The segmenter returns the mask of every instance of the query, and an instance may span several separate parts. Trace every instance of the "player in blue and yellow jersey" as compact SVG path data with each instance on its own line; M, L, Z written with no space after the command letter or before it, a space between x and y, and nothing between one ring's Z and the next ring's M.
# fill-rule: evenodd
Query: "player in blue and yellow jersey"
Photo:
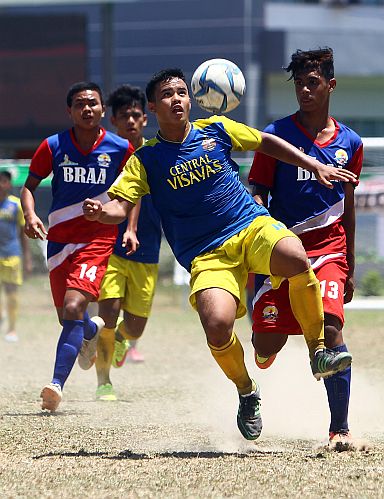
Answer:
M124 219L140 197L150 192L155 206L161 216L164 232L179 263L191 272L191 286L190 303L198 311L211 353L225 374L236 385L239 395L238 426L245 439L254 440L260 435L262 427L260 412L260 389L248 374L244 361L243 349L233 329L235 320L246 313L244 290L248 272L269 273L276 288L286 276L290 281L292 303L308 344L313 371L318 375L323 375L345 363L346 359L341 356L327 354L324 349L323 316L319 284L309 266L307 257L299 239L281 223L270 217L266 209L255 202L239 179L238 166L231 158L231 151L259 150L314 172L319 181L332 187L331 179L354 179L354 174L326 166L304 154L283 140L220 116L215 116L190 123L189 119L191 103L186 82L181 69L162 70L152 77L146 88L149 110L155 114L159 125L158 135L136 151L109 192L112 200L106 204L90 198L83 203L86 219L114 225Z
M343 337L344 311L342 306L353 298L355 258L354 253L355 233L354 184L337 182L331 191L321 185L306 171L257 152L249 176L250 183L254 185L256 200L269 208L271 215L282 221L296 234L300 237L320 284L325 316L325 346L335 353L348 352ZM287 69L293 79L299 106L298 112L268 125L265 131L283 138L308 155L316 158L323 163L352 171L359 177L362 168L363 148L361 138L352 130L329 115L330 97L336 86L332 48L325 48L316 50L295 52ZM257 276L253 315L253 340L256 363L261 369L269 367L286 342L289 334L301 334L301 329L290 307L287 283L283 283L277 291L272 289L267 277ZM351 441L348 424L348 411L350 391L351 367L347 368L324 380L326 387L331 415L329 433L330 443L346 446Z
M108 132L100 126L105 109L101 90L97 84L90 82L78 82L71 87L67 95L67 111L73 123L73 128L49 137L42 142L32 158L29 174L21 193L21 199L26 222L25 231L29 237L42 239L46 236L48 240L47 257L51 289L59 320L63 327L58 343L52 382L45 386L41 392L42 408L52 411L56 410L62 398L62 389L71 371L78 354L80 367L88 370L93 364L96 356L97 336L104 324L100 317L90 318L86 311L88 303L98 299L100 285L116 240L117 228L98 224L91 224L83 217L82 206L83 200L90 195L104 201L108 198L107 191L116 178L133 150L128 141ZM52 203L48 217L49 227L48 233L35 211L34 192L42 179L52 174Z
M28 273L31 271L32 267L31 255L28 240L24 233L24 218L20 203L20 199L11 194L12 184L12 177L10 172L6 170L0 170L0 288L4 288L8 323L7 332L5 335L5 341L14 342L18 341L18 337L16 331L16 324L18 312L18 290L23 281L23 270ZM3 319L2 309L0 307L0 325Z
M110 378L111 363L116 367L121 367L126 359L136 363L145 360L136 349L136 343L143 333L150 313L158 274L158 267L161 238L161 230L160 217L154 208L150 194L143 197L129 214L128 219L119 225L119 234L105 274L101 286L99 301L99 314L106 323L99 336L96 364L98 386L95 397L99 400L117 400ZM147 116L145 111L146 101L144 92L140 88L124 85L119 87L109 96L107 104L112 110L111 121L118 135L127 139L136 150L144 144L143 129L147 123ZM115 341L116 322L120 313L122 308L124 320L119 323Z

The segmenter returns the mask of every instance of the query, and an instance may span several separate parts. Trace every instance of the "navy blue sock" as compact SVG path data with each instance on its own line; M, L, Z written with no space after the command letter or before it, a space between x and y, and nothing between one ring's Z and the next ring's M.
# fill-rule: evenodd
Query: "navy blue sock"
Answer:
M62 387L63 387L72 369L82 345L84 333L84 321L78 320L63 320L63 327L61 335L58 342L52 383L57 383Z
M330 432L349 431L348 422L348 413L350 393L351 375L351 366L343 371L337 373L329 378L325 379L324 382L327 392L329 405L331 416L331 421L329 429ZM348 350L346 344L330 349L335 352L347 352Z
M83 321L84 319L84 338L88 340L92 339L95 335L97 331L97 325L91 320L87 311L85 311Z

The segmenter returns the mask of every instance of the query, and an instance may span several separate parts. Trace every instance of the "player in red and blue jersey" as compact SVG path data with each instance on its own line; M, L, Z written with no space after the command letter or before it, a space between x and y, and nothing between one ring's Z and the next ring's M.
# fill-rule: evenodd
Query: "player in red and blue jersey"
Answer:
M249 182L254 185L255 200L268 207L272 216L276 217L300 237L320 284L325 316L325 345L333 352L348 352L343 337L344 314L343 305L352 299L354 288L354 275L355 261L354 250L355 230L354 185L350 183L335 182L333 189L324 189L309 172L257 152L249 176ZM362 169L363 149L361 138L352 130L329 115L330 96L336 87L332 49L326 48L312 51L298 51L292 55L291 64L285 69L292 74L299 106L299 112L276 121L264 130L288 141L306 154L326 164L352 171L358 178ZM256 286L253 313L253 340L256 363L261 368L268 368L291 334L301 334L301 329L291 310L288 294L288 283L283 283L277 291L272 289L267 276L256 276ZM348 421L351 369L348 367L325 380L331 416L329 435L331 444L347 445L350 440Z
M161 229L160 218L153 206L150 194L142 198L123 223L118 226L119 233L101 285L99 301L99 314L105 322L98 341L96 365L98 384L96 395L97 400L112 401L117 399L110 377L110 366L121 367L125 361L141 362L145 359L136 348L136 342L142 336L151 310L158 273L158 267L161 239ZM111 122L119 136L128 139L136 150L144 144L143 130L147 123L146 104L145 94L140 88L122 85L109 96L106 104L112 108ZM123 310L123 320L119 322L117 330L116 325L121 309Z
M235 320L246 313L244 290L248 272L268 273L277 287L286 276L294 290L292 304L301 323L309 349L314 374L322 376L350 362L350 355L334 355L324 352L323 317L319 284L309 266L307 257L299 239L281 223L270 217L266 209L255 202L239 179L239 168L231 157L231 151L260 150L315 172L319 180L329 186L331 179L354 179L354 174L326 166L304 154L283 140L220 116L189 122L191 104L185 78L180 69L164 70L153 76L146 88L149 110L155 114L159 125L157 137L148 141L130 158L121 175L109 191L112 200L104 205L100 200L86 199L83 208L87 219L109 224L120 223L143 195L151 192L154 205L161 217L164 232L177 259L191 274L191 304L198 311L212 355L227 377L235 384L239 394L238 427L245 439L254 440L259 437L262 427L260 412L260 390L256 383L251 379L245 366L243 348L233 329Z
M43 141L34 154L29 170L29 174L21 193L21 200L26 221L25 232L31 238L48 238L47 259L52 295L60 323L63 327L58 343L52 382L45 386L41 392L42 408L52 411L56 410L61 400L63 387L80 351L79 364L84 369L88 369L93 365L96 353L97 336L104 324L100 317L89 318L86 308L89 302L97 300L100 286L117 234L117 228L98 224L92 224L84 218L82 211L83 200L91 194L101 200L107 200L107 191L118 175L133 150L128 141L106 131L100 124L105 108L100 87L93 82L78 82L71 87L67 95L67 111L73 123L73 128L49 137ZM34 192L43 178L52 175L52 202L48 218L49 226L48 233L35 211Z

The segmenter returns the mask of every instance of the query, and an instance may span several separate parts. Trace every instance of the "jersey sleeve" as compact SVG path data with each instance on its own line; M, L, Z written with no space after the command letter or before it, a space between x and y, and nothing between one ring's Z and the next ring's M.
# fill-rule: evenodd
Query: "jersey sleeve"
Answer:
M276 159L272 157L256 151L254 158L248 178L249 184L254 185L259 184L271 188L274 184L274 178L276 169L277 161Z
M52 161L52 154L47 139L45 139L40 145L33 156L30 164L29 173L33 176L37 178L42 179L47 177L51 174L53 162Z
M234 151L246 151L255 150L259 148L262 140L260 131L244 124L230 119L224 116L218 116L214 115L206 120L198 120L199 123L203 123L205 127L211 123L221 123L224 130L230 139L231 143L231 149Z
M260 131L254 128L248 126L242 123L237 122L225 117L221 117L222 122L224 126L225 130L231 138L232 146L232 150L237 151L244 151L255 150L259 148L261 144L262 140Z
M134 153L135 149L131 142L129 142L129 145L127 151L119 168L119 173L122 172L122 171L128 160L132 155Z
M147 180L146 172L144 166L139 158L134 154L129 159L119 176L108 191L110 198L120 197L135 204L144 195L149 193L149 187Z
M363 161L363 145L362 142L354 154L351 160L348 165L348 170L349 170L356 174L358 179L359 179L361 173ZM359 184L355 184L355 186L357 185Z

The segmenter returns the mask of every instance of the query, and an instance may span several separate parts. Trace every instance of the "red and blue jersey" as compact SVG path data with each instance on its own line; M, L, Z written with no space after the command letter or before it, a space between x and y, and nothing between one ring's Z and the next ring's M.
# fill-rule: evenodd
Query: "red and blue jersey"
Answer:
M266 208L258 206L239 179L239 167L231 158L231 151L256 150L262 141L260 131L221 116L213 116L193 122L189 133L182 143L164 140L159 133L156 138L148 141L130 158L121 175L109 191L111 197L118 196L134 203L142 196L150 192L155 207L160 215L164 232L174 254L182 266L189 270L193 259L200 254L213 250L246 227L259 215L268 215Z
M48 216L49 226L47 239L54 243L88 243L99 240L108 242L114 241L117 233L116 226L87 221L83 215L82 206L84 199L89 198L100 199L103 203L109 200L107 192L110 187L134 150L127 140L103 129L99 138L90 151L82 151L77 142L72 129L51 136L43 141L32 158L29 174L39 179L45 178L52 174L52 202Z
M341 221L344 211L344 193L343 182L333 182L333 189L329 189L318 182L313 174L301 168L280 161L260 153L256 153L249 176L249 182L267 187L270 193L269 211L273 217L281 221L300 237L309 256L319 256L323 254L325 247L327 253L346 252L346 243L344 230ZM315 158L324 164L349 170L353 172L359 177L362 168L363 150L361 138L352 130L346 126L333 120L335 125L335 131L332 137L325 143L319 143L300 125L295 114L276 121L266 127L265 132L271 133L284 139L308 155Z

